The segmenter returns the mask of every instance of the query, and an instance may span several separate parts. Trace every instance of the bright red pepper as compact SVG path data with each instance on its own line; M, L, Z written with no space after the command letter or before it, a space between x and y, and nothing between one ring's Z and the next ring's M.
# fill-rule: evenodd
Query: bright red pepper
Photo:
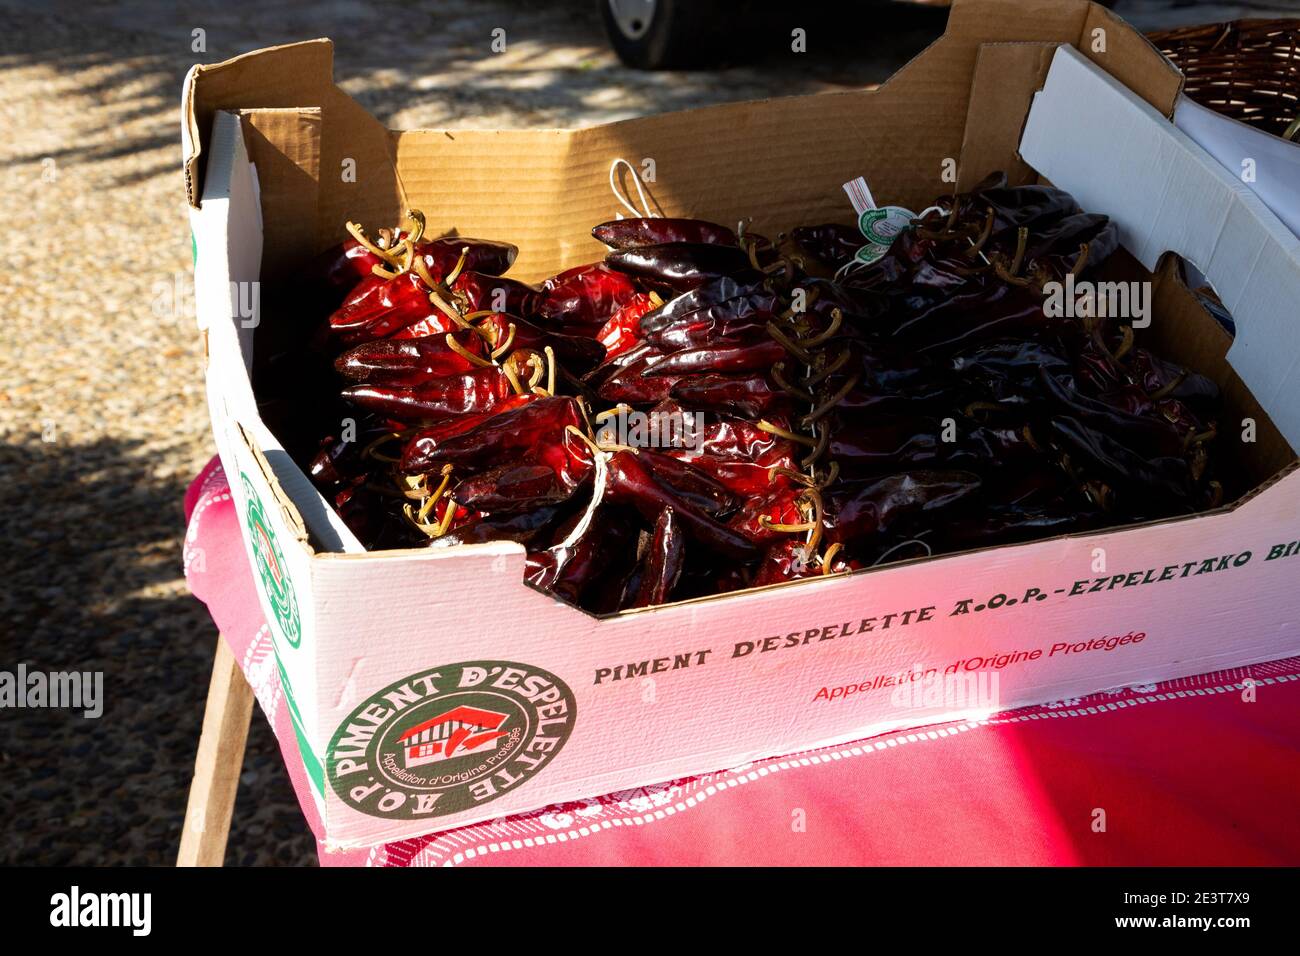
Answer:
M596 334L615 312L642 293L629 277L599 262L570 269L547 280L543 285L537 313L541 318L561 326L568 331L592 335Z

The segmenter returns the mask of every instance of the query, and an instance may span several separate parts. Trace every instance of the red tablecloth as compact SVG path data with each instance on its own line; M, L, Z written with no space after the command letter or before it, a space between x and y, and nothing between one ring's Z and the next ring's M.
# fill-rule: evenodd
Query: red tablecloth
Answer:
M832 865L1251 864L1296 865L1300 856L1300 658L1006 712L986 721L928 727L548 808L541 811L359 851L319 854L323 865L828 864ZM187 495L186 573L192 590L205 604L242 665L275 732L308 823L319 835L320 821L296 746L224 474L216 459L196 478Z

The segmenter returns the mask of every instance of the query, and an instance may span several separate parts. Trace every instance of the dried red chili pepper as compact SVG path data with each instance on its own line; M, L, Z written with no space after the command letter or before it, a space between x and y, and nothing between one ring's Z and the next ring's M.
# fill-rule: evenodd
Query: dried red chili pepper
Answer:
M933 305L915 311L892 331L894 338L913 344L922 353L955 351L981 342L1012 335L1036 335L1056 322L1044 314L1041 297L1030 289L998 282L989 282L941 299Z
M1068 455L1072 465L1105 484L1107 490L1114 493L1113 503L1103 495L1102 505L1110 505L1124 513L1145 517L1184 513L1192 510L1195 500L1193 479L1189 463L1185 458L1170 456L1145 458L1120 441L1069 416L1055 416L1048 422L1051 438Z
M767 370L787 356L783 346L769 337L749 344L685 349L666 356L647 369L645 374L653 376L666 375L691 375L707 371L727 373Z
M554 350L557 359L563 368L576 374L585 373L599 364L605 356L601 344L589 338L545 329L528 320L515 315L495 312L475 320L475 325L494 345L493 352L499 355L511 349L524 349L541 353L548 346Z
M461 415L494 411L515 392L509 378L497 367L475 369L465 373L429 380L411 387L368 385L349 386L341 391L343 399L363 409L403 422L437 421Z
M756 420L788 413L790 406L790 395L774 385L762 374L739 375L706 374L681 377L670 389L669 395L687 406ZM672 377L665 377L665 381L672 381Z
M467 414L434 423L424 423L418 427L417 435L433 445L473 430L495 416L515 410L527 404L541 400L541 395L524 393L509 396L490 411Z
M593 228L592 234L597 240L614 249L625 249L674 242L717 244L732 246L737 245L737 237L731 229L715 223L697 219L656 217L635 217L605 222Z
M471 476L458 484L452 493L452 498L464 507L496 515L515 513L557 504L570 498L581 484L569 470L559 471L544 463L525 462L503 464ZM587 475L591 471L587 462Z
M988 471L1016 462L1027 467L1028 460L1040 458L1042 453L1021 425L1011 418L1014 406L1007 411L1010 423L998 425L977 425L955 410L948 417L948 424L934 415L941 414L931 407L924 410L929 414L909 413L902 401L896 406L872 410L866 416L839 411L830 429L828 458L838 462L845 476L857 479L880 475L890 471L920 468L965 468Z
M481 421L466 431L448 434L436 428L419 430L409 439L402 452L399 469L404 474L420 474L434 471L439 465L450 464L459 467L477 467L491 461L504 461L545 442L561 440L567 426L582 427L583 419L575 399L567 397L552 397L533 400L504 410Z
M594 373L598 382L596 393L600 399L613 404L653 404L669 398L675 385L683 376L652 376L647 374L654 364L663 359L663 355L649 346L642 346L621 354L608 370L603 366Z
M321 253L305 267L300 277L302 286L318 296L322 305L331 310L337 307L347 293L363 280L371 276L376 266L386 267L389 262L356 239L351 238Z
M371 487L367 476L361 475L351 480L333 496L333 504L336 511L352 533L369 547L376 548L408 547L418 542L413 530L402 518L394 505L395 499L383 496Z
M719 318L714 309L704 309L692 316L690 320L675 324L646 337L645 341L660 350L669 353L687 349L739 345L770 339L765 324L774 317L769 313L750 312L743 318Z
M768 549L748 586L758 587L790 580L804 579L854 570L862 566L859 562L844 555L841 550L831 555L829 561L823 556L812 555L805 542L799 539L788 537Z
M695 437L695 447L666 449L663 454L689 463L712 477L736 495L746 497L766 492L771 487L770 476L772 468L795 470L794 443L761 429L753 423L725 416L720 416L706 424ZM656 407L656 411L666 414L681 414L680 406L667 404Z
M451 529L435 538L426 539L427 546L434 548L444 548L464 544L484 543L494 541L513 541L528 544L539 538L544 538L572 507L571 500L552 505L542 505L530 511L482 515L472 521Z
M754 543L767 547L789 535L789 528L804 526L812 520L805 496L806 490L792 485L787 481L771 483L762 495L747 500L739 513L729 521L728 526Z
M735 510L738 506L739 500L724 483L689 461L680 459L659 451L639 449L638 460L652 475L655 479L707 514L718 517Z
M980 477L974 473L958 471L901 470L895 473L867 481L844 481L827 490L828 540L850 546L853 542L891 533L901 524L923 515L930 520L960 504L972 502L982 483Z
M704 243L682 242L669 242L613 251L606 256L605 262L609 267L629 275L655 288L665 288L678 292L686 292L724 276L736 276L753 269L747 253L739 247Z
M643 335L649 336L680 323L691 321L694 314L703 309L747 298L745 303L737 302L719 313L719 317L730 316L739 319L747 314L745 310L771 312L775 305L777 296L767 287L767 279L761 272L751 271L737 277L723 275L669 300L665 304L642 317L641 328Z
M543 319L561 326L566 330L591 335L597 333L616 311L643 293L628 276L611 268L602 262L598 262L570 269L546 280L543 284L536 312Z
M596 340L605 347L605 357L610 358L616 357L641 344L640 318L656 307L656 302L660 301L656 295L640 294L617 310L595 335Z
M1186 403L1202 416L1212 412L1219 401L1220 395L1218 386L1211 380L1165 359L1141 347L1134 347L1126 357L1126 367L1133 379L1145 392L1154 397L1169 397Z
M637 456L628 452L619 452L611 456L608 465L608 485L611 501L629 505L637 510L646 521L655 521L662 510L672 507L693 539L702 545L737 560L749 560L757 557L758 551L749 541L699 510L681 495L657 481L637 460Z
M1040 370L1039 378L1045 393L1062 413L1093 429L1103 432L1148 457L1179 456L1186 448L1186 438L1165 418L1133 413L1067 388L1046 371Z
M415 252L431 275L437 281L442 281L459 266L462 270L490 276L502 276L513 265L518 253L518 248L510 243L478 239L455 237L445 237L416 243Z
M680 579L684 565L686 548L685 536L674 511L671 507L664 510L656 520L653 534L647 549L633 606L645 607L664 603L669 600Z
M859 228L835 223L826 223L813 226L795 228L791 232L791 237L799 246L834 270L838 270L853 259L858 249L866 244L866 240Z
M425 322L425 335L448 331L456 325L431 305L428 288L415 273L405 272L393 278L374 276L366 278L353 289L329 319L331 330L347 345L386 337L416 323Z
M521 316L528 316L536 312L541 298L541 292L533 286L507 277L464 270L454 280L451 285L454 300L464 314L487 310Z
M335 362L336 369L346 380L374 385L415 386L438 378L470 371L488 364L482 337L468 330L407 340L383 339L362 343L343 353Z
M940 527L943 539L949 549L956 550L1017 542L1087 530L1097 525L1100 513L1094 509L1060 507L1036 507L989 505L979 514L964 515L944 521Z
M549 548L528 552L526 580L534 586L554 593L571 603L586 606L584 598L601 579L620 578L629 564L629 557L635 555L635 529L619 512L617 508L601 503L587 516L579 516L560 529L557 542ZM585 518L587 524L576 538L569 539Z

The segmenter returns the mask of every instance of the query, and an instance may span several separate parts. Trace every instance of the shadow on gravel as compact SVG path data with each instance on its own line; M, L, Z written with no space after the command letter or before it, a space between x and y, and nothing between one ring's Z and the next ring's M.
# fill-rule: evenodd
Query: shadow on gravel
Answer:
M173 864L193 766L216 633L202 603L170 586L181 568L184 481L150 479L146 456L138 447L109 441L86 445L45 443L36 437L16 444L0 444L0 529L0 670L103 672L103 714L91 720L75 709L0 709L0 813L9 824L0 828L0 864ZM302 819L269 728L259 713L254 719L228 856L230 863L312 863L316 846Z

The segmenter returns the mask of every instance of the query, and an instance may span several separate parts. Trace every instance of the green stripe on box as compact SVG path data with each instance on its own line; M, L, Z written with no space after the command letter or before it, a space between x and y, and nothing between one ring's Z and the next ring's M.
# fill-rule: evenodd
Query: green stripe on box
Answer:
M324 786L325 778L323 765L310 746L292 690L289 680L281 662L277 651L274 656L291 718L291 722L297 739L299 751L310 780L319 795L324 799Z

